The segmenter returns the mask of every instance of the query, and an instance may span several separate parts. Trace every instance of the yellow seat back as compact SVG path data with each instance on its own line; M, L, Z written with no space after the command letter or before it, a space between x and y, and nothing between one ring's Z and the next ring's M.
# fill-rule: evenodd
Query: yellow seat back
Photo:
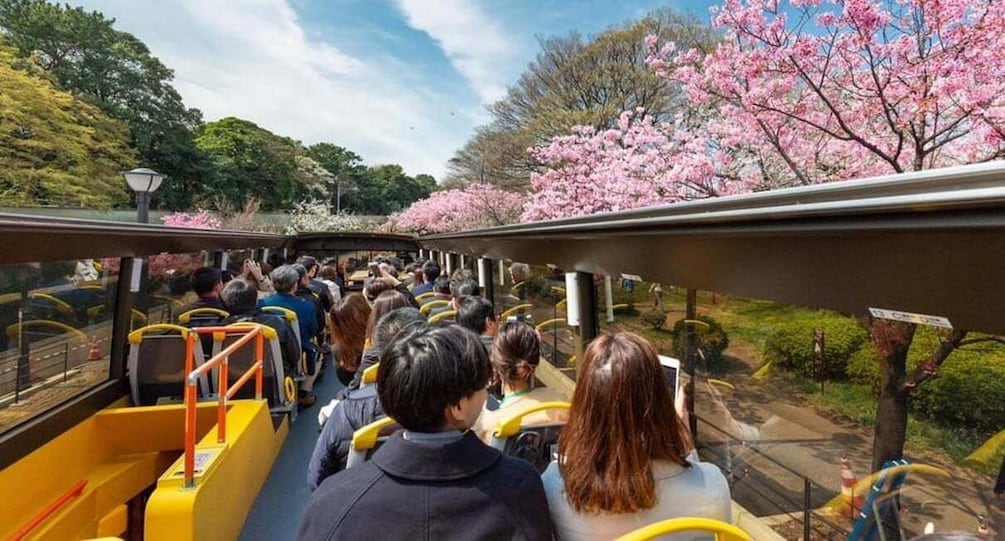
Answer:
M713 519L693 517L682 517L658 522L638 529L618 538L617 541L645 541L669 534L684 532L693 532L697 531L713 533L715 541L751 541L751 536L737 526Z
M518 313L522 311L528 311L534 308L532 304L518 304L500 314L499 320L502 322L506 321L509 317L514 316Z
M365 369L362 375L361 382L364 384L374 384L377 380L379 362Z
M519 432L523 419L527 416L538 412L552 410L568 410L571 406L570 402L550 401L531 405L500 420L497 424L492 438L504 439L515 435Z
M448 310L434 315L428 318L428 323L431 325L440 323L456 316L457 312L454 310Z
M428 316L432 309L444 307L450 305L451 301L447 300L433 300L429 301L422 305L420 309L421 313Z
M368 451L374 449L378 443L381 432L396 424L394 420L389 417L385 417L354 431L350 446L350 450L347 460L346 469L359 465L366 461Z
M417 302L422 303L424 300L429 299L436 295L436 293L434 292L428 292L416 296L414 297Z
M187 311L179 315L177 319L179 323L188 324L193 317L199 318L209 316L215 316L221 319L224 319L230 316L229 312L220 309L205 307L207 308L198 308Z

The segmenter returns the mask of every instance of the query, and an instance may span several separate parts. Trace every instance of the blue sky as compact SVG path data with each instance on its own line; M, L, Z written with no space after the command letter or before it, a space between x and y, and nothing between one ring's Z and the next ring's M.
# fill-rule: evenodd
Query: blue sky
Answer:
M707 19L710 0L563 1L559 0L70 0L73 4L100 11L118 21L116 27L139 36L176 75L175 85L189 106L201 109L207 121L229 116L245 117L277 133L311 143L328 140L356 151L370 164L400 162L410 174L427 172L440 178L452 153L464 144L475 127L489 120L484 105L500 98L538 52L537 36L565 35L572 30L589 35L667 4Z

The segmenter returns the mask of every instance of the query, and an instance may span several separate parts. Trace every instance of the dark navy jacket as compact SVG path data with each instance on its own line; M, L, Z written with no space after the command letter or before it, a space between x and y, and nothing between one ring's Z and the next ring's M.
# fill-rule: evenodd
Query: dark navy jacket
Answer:
M385 416L376 393L377 385L371 385L349 393L336 405L321 431L309 462L307 480L309 487L313 492L321 482L322 466L326 458L330 463L328 475L345 469L352 437L356 430Z
M473 432L469 432L461 439L445 445L407 441L399 432L378 449L371 459L360 466L345 470L325 480L311 498L298 534L298 540L380 539L425 540L462 539L551 540L553 532L543 486L535 468L526 462L508 457L481 442Z

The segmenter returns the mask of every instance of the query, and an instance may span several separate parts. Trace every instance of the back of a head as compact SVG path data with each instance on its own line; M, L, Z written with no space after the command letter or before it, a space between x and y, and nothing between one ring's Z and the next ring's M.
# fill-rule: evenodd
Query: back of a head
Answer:
M464 268L458 268L451 274L450 278L451 284L456 283L465 280L473 280L476 278L474 274L470 269Z
M379 400L386 414L407 430L422 432L437 432L446 427L445 411L448 407L458 404L462 399L486 388L490 374L487 354L475 334L458 326L422 328L409 333L402 333L382 349L377 385Z
M300 279L300 275L296 269L290 265L282 265L273 270L270 276L275 289L281 292L288 292L295 288Z
M394 289L381 292L373 302L372 310L367 329L367 336L373 339L376 322L386 315L393 311L401 308L412 307L412 305L408 298L402 293Z
M485 334L487 320L494 318L494 309L491 302L481 297L468 295L461 299L457 313L456 320L458 324L480 335Z
M344 297L332 307L329 313L333 340L338 347L340 355L350 362L359 359L362 353L371 311L370 305L358 294L352 294Z
M450 291L452 297L459 300L469 296L476 296L480 295L480 287L477 281L470 278L465 278L455 282L451 282Z
M302 256L297 259L297 264L302 265L308 273L309 272L318 265L316 258L309 256Z
M227 283L221 291L221 299L227 310L233 315L237 315L246 314L254 311L257 303L257 289L250 283L242 279L234 279Z
M655 350L652 345L640 336L627 332L601 334L588 346L581 363L567 423L559 439L563 454L560 461L568 501L575 510L582 512L630 513L653 507L657 500L650 461L658 459L670 460L685 466L688 448L686 428L677 414ZM597 471L597 464L605 465L604 471Z
M372 303L384 292L393 290L393 287L385 280L374 278L368 278L364 281L363 294L365 299Z
M426 317L417 309L413 307L407 307L394 310L386 314L377 321L373 338L374 345L380 347L391 342L396 335L405 329L409 329L414 326L417 328L426 324Z
M212 292L218 283L222 283L222 274L219 269L210 267L202 267L195 270L191 276L191 285L193 290L196 294L201 295Z
M333 266L322 266L319 270L318 275L321 279L328 280L334 282L337 280L338 276L336 268Z
M518 282L526 280L530 277L530 268L528 264L516 262L509 267L509 271L514 282Z
M533 326L524 322L514 321L508 321L500 328L493 340L490 355L490 360L494 371L498 378L507 382L524 382L531 380L540 361L541 351L541 343L539 335Z
M425 282L432 282L438 278L441 274L441 270L438 264L434 260L430 260L425 262L422 266L422 272L425 278Z
M298 279L302 280L308 275L308 271L306 267L299 263L294 263L292 266L298 274Z
M447 295L451 294L451 286L449 278L445 276L440 276L435 279L433 287L433 291L440 294Z

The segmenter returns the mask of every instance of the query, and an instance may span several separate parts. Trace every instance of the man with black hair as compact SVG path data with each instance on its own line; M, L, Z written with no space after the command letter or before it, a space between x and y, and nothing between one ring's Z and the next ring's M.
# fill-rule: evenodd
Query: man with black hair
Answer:
M430 316L450 310L458 311L460 303L465 297L472 296L480 296L480 287L477 281L471 278L465 277L455 281L450 281L451 304L430 310Z
M434 281L441 275L441 270L438 264L434 260L430 260L423 263L421 275L423 279L421 283L417 283L412 289L412 293L416 296L433 291Z
M316 295L320 300L322 307L324 313L328 313L334 304L334 300L328 287L325 283L318 278L318 273L320 269L317 259L311 256L301 256L297 261L298 264L303 265L306 271L308 277L307 288Z
M295 371L301 356L301 348L295 332L288 322L280 316L263 312L257 305L258 298L257 289L248 282L242 279L231 280L222 290L221 297L232 315L226 319L225 324L241 322L252 322L266 325L276 330L283 359L284 370L288 376Z
M388 313L378 321L375 331L373 351L377 354L369 359L365 356L350 387L350 391L338 397L328 412L318 439L309 462L307 482L312 492L327 477L345 469L352 436L355 431L384 416L378 398L375 385L360 388L361 375L365 369L378 362L381 344L387 344L393 341L394 337L407 329L417 328L426 326L426 318L415 308L402 308ZM318 422L322 422L320 414Z
M456 326L424 328L399 336L383 351L376 388L381 406L403 429L389 438L366 463L327 478L312 495L297 537L301 540L355 539L367 531L386 539L410 539L418 535L430 539L466 538L483 539L551 540L554 535L542 482L535 468L527 462L509 457L482 443L470 428L474 425L487 398L486 388L491 372L488 355L472 331ZM387 510L394 510L394 520L388 520Z
M498 323L493 304L489 301L479 296L468 295L461 300L457 311L456 322L460 325L478 334L486 349L490 351L494 337L498 328Z
M198 308L212 308L222 310L226 310L225 306L220 297L220 292L223 287L222 274L219 269L211 267L202 267L195 270L191 276L191 287L198 297L198 300L184 307L176 313L179 314Z

